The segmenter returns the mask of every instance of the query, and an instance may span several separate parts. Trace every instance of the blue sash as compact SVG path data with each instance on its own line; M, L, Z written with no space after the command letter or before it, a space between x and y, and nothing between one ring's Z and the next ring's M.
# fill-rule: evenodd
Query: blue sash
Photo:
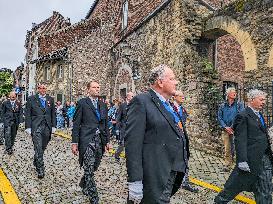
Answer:
M98 109L95 109L96 115L99 121L100 121L101 115L100 117L100 113Z
M177 125L179 124L180 120L179 116L177 114L171 107L166 100L166 102L161 101L163 105L168 112L172 114L174 121Z

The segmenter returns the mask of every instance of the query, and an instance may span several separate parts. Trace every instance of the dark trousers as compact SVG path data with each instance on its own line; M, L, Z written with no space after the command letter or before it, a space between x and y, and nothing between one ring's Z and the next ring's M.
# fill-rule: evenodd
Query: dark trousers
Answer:
M119 159L121 153L124 149L124 141L121 141L119 144L118 148L115 154L115 158L118 159Z
M234 199L240 192L245 191L252 191L254 194L255 200L257 204L272 204L272 166L271 161L267 155L264 155L262 159L262 168L261 173L257 176L250 173L241 171L236 167L231 174L225 185L224 190L219 193L214 200L216 204L225 204Z
M4 127L4 131L5 143L5 147L7 151L11 151L14 145L16 135L17 135L18 126L17 124L13 122L10 126Z
M100 137L97 135L89 144L87 148L83 158L83 162L84 174L81 180L80 185L82 188L83 194L89 197L90 202L93 204L97 204L99 203L99 199L97 190L94 178L94 173L98 168L99 167L102 156L102 145Z
M66 126L68 129L70 127L69 118L66 116L64 116L65 123L64 121L65 124L63 125Z
M0 143L3 144L4 142L4 127L1 127L0 125Z
M35 154L34 155L34 165L36 166L36 170L39 171L44 171L44 162L43 158L44 152L50 140L51 136L51 132L50 128L46 125L46 122L42 122L39 126L37 130L32 134L32 139L34 147Z
M158 198L160 199L154 202L157 204L169 204L170 202L171 197L177 192L180 187L182 181L184 176L184 173L181 172L171 171L170 176L168 180L164 190L163 189L162 195ZM127 204L134 204L134 202L127 199ZM142 200L140 204L147 204Z

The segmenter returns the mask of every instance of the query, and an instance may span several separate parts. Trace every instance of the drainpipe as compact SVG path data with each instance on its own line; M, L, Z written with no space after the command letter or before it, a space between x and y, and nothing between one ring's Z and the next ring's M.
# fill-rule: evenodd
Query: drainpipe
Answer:
M212 11L213 11L217 10L207 2L204 0L198 0L201 4L205 6Z

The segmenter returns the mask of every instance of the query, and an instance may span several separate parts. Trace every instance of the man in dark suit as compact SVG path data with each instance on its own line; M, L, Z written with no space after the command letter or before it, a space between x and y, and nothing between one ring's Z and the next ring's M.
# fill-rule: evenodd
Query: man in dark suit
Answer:
M46 94L46 85L41 83L38 87L38 93L35 95L29 97L26 104L25 121L25 126L27 134L31 134L35 152L34 157L34 161L33 163L36 168L37 173L39 178L43 178L45 173L44 172L44 162L43 158L44 152L51 138L51 133L54 133L56 130L56 115L55 110L54 99Z
M186 136L183 132L183 128L180 127L180 120L168 102L171 97L175 94L177 82L173 71L166 65L160 65L152 69L149 77L150 89L147 93L140 94L134 97L128 107L128 111L125 141L126 162L128 177L128 188L129 190L128 203L139 202L151 204L166 203L170 203L171 196L175 194L180 187L184 174L188 167L188 156L189 151Z
M215 203L220 204L224 204L230 201L238 194L242 191L249 191L254 193L255 199L257 204L272 204L272 152L270 148L269 139L266 126L265 121L260 111L261 111L266 101L266 95L263 91L257 90L251 90L248 94L249 103L247 108L236 116L234 124L235 147L236 151L236 158L237 160L236 165L225 185L224 190L217 195L215 199Z
M116 121L117 119L117 125L119 130L120 138L119 142L119 146L115 154L115 158L117 162L118 161L120 160L120 155L124 148L124 142L125 132L127 117L127 107L131 100L134 96L134 93L132 92L128 92L126 96L126 102L122 103L119 108L118 111Z
M22 109L20 101L16 100L16 94L15 92L11 92L9 96L9 99L3 102L2 107L1 109L4 126L5 149L5 153L6 153L10 155L13 153L13 148L19 125L22 119Z
M3 121L2 108L2 104L4 101L4 99L0 99L0 145L3 145L4 143L4 125Z
M87 84L87 88L89 96L78 101L74 118L73 122L72 139L72 152L75 156L79 154L79 160L80 166L83 166L84 170L84 174L80 182L80 186L82 187L83 194L89 197L90 202L93 204L99 204L99 199L98 194L94 178L94 173L98 168L104 152L104 148L108 149L109 135L107 123L108 122L107 105L98 98L100 94L100 85L96 82L91 82Z
M183 128L184 134L186 134L188 139L188 135L186 129L186 121L188 117L188 114L186 110L183 106L183 101L184 103L185 98L184 94L180 91L177 91L173 99L173 103L171 103L172 106L175 111L179 117L182 124L183 124ZM189 172L188 169L184 176L183 182L181 187L186 190L196 193L199 191L198 188L193 187L190 183L189 178ZM188 143L190 142L188 141L187 141Z

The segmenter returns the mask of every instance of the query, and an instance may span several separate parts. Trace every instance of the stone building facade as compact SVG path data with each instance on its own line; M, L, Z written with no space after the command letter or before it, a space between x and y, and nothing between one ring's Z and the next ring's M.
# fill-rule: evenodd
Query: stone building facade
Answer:
M25 60L26 68L25 66L26 72L26 80L27 88L26 86L27 94L27 95L31 95L35 93L37 80L36 77L36 63L35 63L38 57L39 47L38 41L40 36L44 34L52 32L66 27L70 25L69 19L65 19L61 14L55 11L53 11L53 15L41 23L39 24L34 23L32 24L32 28L29 32L28 30L27 33L25 43L26 53Z
M63 90L65 99L68 94L73 101L85 95L85 87L87 82L93 80L100 82L102 90L102 95L112 98L123 98L129 90L139 94L148 88L147 77L150 69L159 64L164 63L170 65L175 71L179 81L178 88L182 90L187 97L185 105L190 112L191 118L188 127L194 145L205 150L221 150L221 139L217 130L217 122L215 118L215 113L223 87L230 85L244 86L257 81L270 81L272 77L273 55L270 18L267 16L273 12L271 4L261 0L256 3L250 0L245 3L241 1L193 0L114 0L96 0L91 7L84 21L80 23L43 36L39 40L39 48L37 80L42 81L46 77L45 67L52 65L51 76L55 75L59 64L64 64L64 85L60 88L56 77L48 83L51 91ZM57 55L60 50L65 50L65 54ZM269 13L263 11L265 6Z

